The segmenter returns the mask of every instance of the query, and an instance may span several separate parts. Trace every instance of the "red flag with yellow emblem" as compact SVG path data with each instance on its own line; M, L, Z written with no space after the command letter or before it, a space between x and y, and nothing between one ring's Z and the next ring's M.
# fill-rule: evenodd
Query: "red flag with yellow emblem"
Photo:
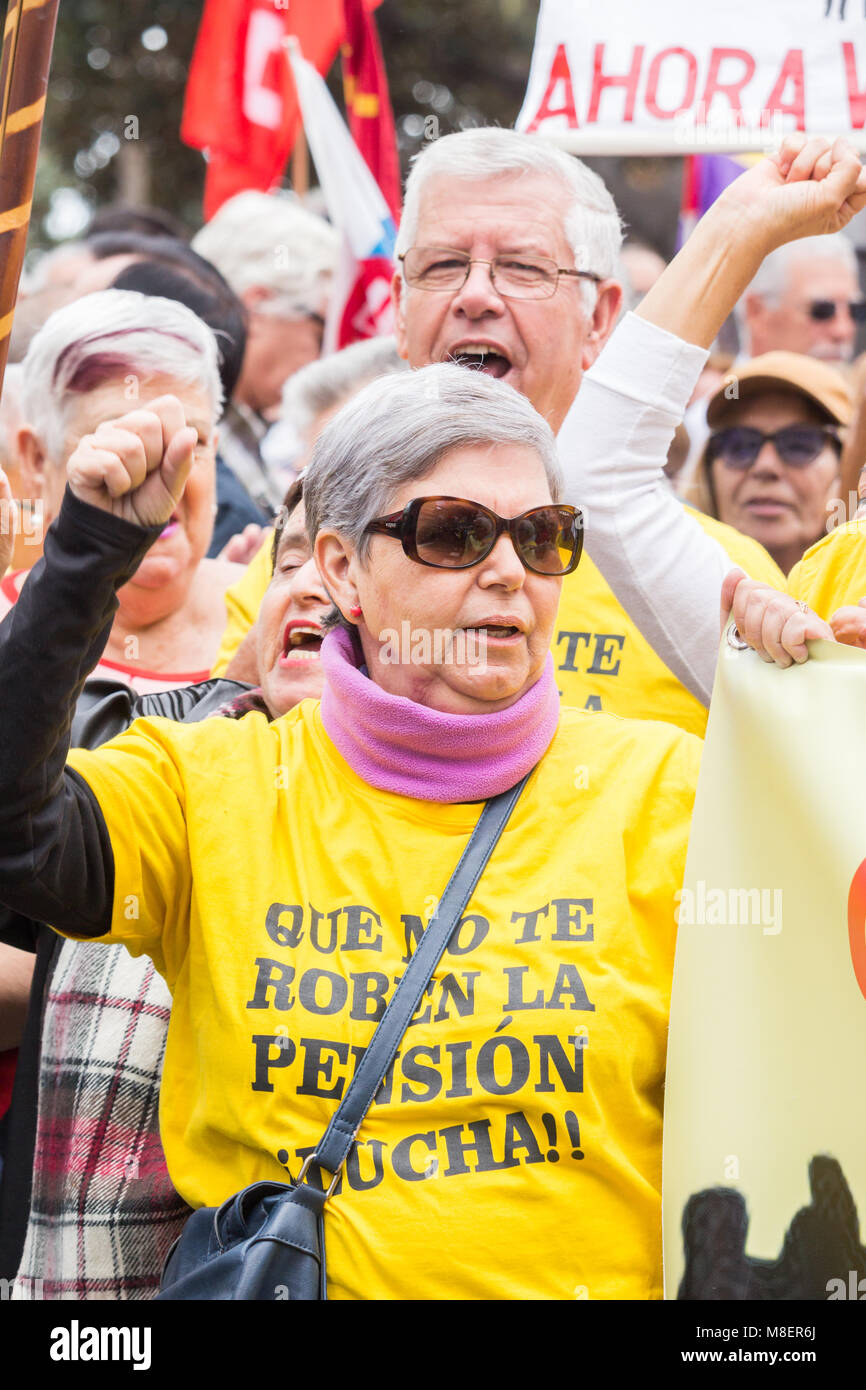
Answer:
M341 48L347 121L354 141L382 191L395 223L399 223L401 206L401 184L394 118L389 95L387 77L371 7L362 0L343 0L345 23L345 40Z

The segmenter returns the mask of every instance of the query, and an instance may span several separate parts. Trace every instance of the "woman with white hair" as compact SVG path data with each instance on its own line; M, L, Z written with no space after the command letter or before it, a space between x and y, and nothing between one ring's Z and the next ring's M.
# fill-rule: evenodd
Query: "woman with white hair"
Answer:
M16 444L24 494L40 507L46 528L59 511L66 483L65 462L82 438L94 436L102 447L111 448L114 430L109 422L168 393L181 399L187 421L196 431L195 459L187 487L145 562L118 595L119 608L96 675L144 692L207 679L225 623L224 591L240 571L226 562L206 559L214 520L216 429L223 405L215 337L196 315L180 303L127 291L103 291L56 310L33 339L21 369L21 417ZM0 613L16 602L28 573L11 572L0 585Z
M335 230L322 218L306 209L294 195L247 190L226 201L192 241L193 249L216 266L245 305L249 316L248 337L244 365L235 395L239 403L261 416L276 408L284 384L294 371L319 356L329 293L336 267L339 239Z

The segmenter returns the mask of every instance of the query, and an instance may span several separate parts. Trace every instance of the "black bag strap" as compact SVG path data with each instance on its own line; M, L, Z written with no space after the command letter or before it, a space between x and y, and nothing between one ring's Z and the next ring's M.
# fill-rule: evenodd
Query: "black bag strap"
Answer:
M450 939L456 928L531 773L514 786L487 801L457 866L390 1000L339 1107L333 1116L315 1152L305 1162L298 1178L299 1183L313 1162L334 1176L327 1195L332 1191L359 1129Z

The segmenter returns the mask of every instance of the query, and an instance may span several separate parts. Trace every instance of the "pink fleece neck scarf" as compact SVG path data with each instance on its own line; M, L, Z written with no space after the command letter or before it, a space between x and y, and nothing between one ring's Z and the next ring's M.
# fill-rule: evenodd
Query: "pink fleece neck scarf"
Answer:
M486 799L512 786L538 762L554 737L559 717L559 701L550 654L540 679L511 707L489 714L468 715L441 713L403 697L389 694L360 671L350 634L340 627L326 635L320 652L326 681L320 706L325 731L356 774L374 787L421 800L455 803Z

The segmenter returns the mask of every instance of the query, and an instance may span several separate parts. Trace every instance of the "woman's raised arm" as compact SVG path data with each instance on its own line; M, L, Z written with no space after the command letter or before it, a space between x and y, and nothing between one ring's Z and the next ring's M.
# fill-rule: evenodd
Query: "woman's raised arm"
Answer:
M866 174L854 149L845 141L827 142L794 135L786 139L779 152L751 168L725 190L638 308L620 325L585 379L557 439L568 486L567 497L587 512L586 548L616 595L663 661L705 705L710 701L718 646L718 605L722 582L734 562L679 503L663 474L668 446L702 367L706 350L767 253L792 239L840 230L866 203Z

